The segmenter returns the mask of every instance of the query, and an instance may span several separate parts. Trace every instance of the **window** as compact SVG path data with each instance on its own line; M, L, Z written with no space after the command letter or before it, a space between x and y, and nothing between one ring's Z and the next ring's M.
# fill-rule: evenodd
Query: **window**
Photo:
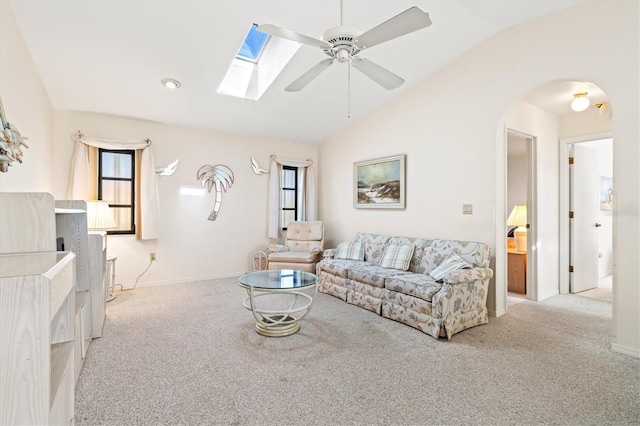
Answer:
M257 63L259 57L263 50L266 43L270 36L267 34L257 31L257 24L253 24L250 29L241 46L237 53L236 58L250 62Z
M113 213L117 226L114 230L110 230L107 234L135 234L135 213L134 209L135 191L135 150L117 150L99 149L98 174L98 199L107 201Z
M288 223L298 219L300 210L298 201L299 197L298 168L289 166L282 166L281 177L281 220L282 230L287 230Z
M217 93L253 100L258 100L270 86L302 44L277 37L271 37L264 33L257 31L258 24L252 24L236 54L233 58L223 80L217 89Z

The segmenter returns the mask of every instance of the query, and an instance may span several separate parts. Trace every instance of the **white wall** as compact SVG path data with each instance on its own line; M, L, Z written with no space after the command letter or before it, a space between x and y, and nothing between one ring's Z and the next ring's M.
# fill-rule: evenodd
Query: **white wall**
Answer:
M583 112L567 114L560 117L560 125L559 130L561 139L590 135L596 135L611 131L613 126L613 110L609 105L604 113L600 114L596 108L589 108Z
M503 31L345 131L325 142L320 149L321 168L320 203L329 245L352 238L357 231L436 238L440 237L484 241L495 249L495 278L489 292L489 307L498 314L506 310L506 250L504 246L506 214L506 166L504 134L508 116L527 93L542 84L560 79L589 81L601 87L608 95L614 108L614 180L616 184L615 268L613 346L616 350L640 356L640 288L637 284L640 271L639 165L640 155L638 144L640 137L638 118L639 11L637 2L588 2L574 8ZM558 141L560 135L556 116L530 115L532 129L554 127L538 153L539 272L538 282L543 284L540 297L558 291ZM407 154L407 209L402 211L355 210L351 204L352 162L400 153ZM462 203L474 203L474 215L462 215ZM535 122L539 117L547 123Z
M526 152L526 138L518 135L508 134L507 139L507 207L506 211L508 216L515 205L527 205L527 189L529 171L528 158Z
M251 167L251 156L263 167L267 169L272 152L282 158L301 159L311 158L317 165L317 146L285 142L160 124L146 121L89 113L55 111L55 146L56 158L54 195L57 200L66 198L73 144L71 135L79 129L87 136L109 139L151 139L156 166L165 166L177 158L179 162L175 175L158 178L158 183L161 211L162 230L158 240L136 241L133 236L108 236L108 253L118 257L116 282L130 288L149 264L149 252L156 252L157 260L140 279L138 286L241 274L251 269L252 253L267 246L272 241L267 238L267 201L268 175L255 175ZM235 173L234 184L222 196L222 205L216 221L207 220L214 204L215 196L213 192L200 196L180 195L180 187L200 188L200 182L196 179L197 169L206 164L225 164Z
M9 2L0 1L0 91L7 121L16 127L27 140L28 149L23 147L24 155L22 164L14 160L7 173L0 173L0 192L51 192L53 179L52 149L53 109L14 17Z

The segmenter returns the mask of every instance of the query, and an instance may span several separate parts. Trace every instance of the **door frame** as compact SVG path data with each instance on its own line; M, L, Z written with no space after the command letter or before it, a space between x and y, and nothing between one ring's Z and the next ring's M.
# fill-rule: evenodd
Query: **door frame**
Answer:
M526 274L526 298L530 300L538 300L537 265L538 265L537 250L538 238L537 225L538 221L537 206L537 137L533 135L507 127L505 134L505 160L506 158L506 145L509 133L522 137L526 140L526 151L528 167L527 184L527 251ZM506 197L508 174L508 164L506 170L504 207L505 211L505 230L506 228L506 220L510 212L507 211L507 197ZM508 280L508 263L505 261L505 276ZM505 282L505 297L508 292L508 286ZM502 243L506 251L506 237Z
M560 183L559 218L559 290L560 294L569 294L570 286L570 277L569 273L570 257L570 226L569 222L570 196L569 164L568 161L571 145L578 143L588 142L603 139L613 138L613 131L570 138L560 139L559 148L559 163L560 161L559 174Z

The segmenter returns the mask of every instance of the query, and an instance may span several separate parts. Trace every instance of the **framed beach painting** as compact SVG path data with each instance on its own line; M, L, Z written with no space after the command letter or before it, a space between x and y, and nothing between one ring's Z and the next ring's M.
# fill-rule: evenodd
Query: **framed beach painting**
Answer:
M390 157L358 162L354 163L354 179L353 198L354 208L372 208L401 209L405 208L405 154Z

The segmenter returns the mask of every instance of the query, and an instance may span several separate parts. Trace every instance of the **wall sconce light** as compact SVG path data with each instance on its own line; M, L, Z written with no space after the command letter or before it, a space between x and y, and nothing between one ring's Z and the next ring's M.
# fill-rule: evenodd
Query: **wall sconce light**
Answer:
M580 112L585 110L590 106L590 101L587 97L587 92L583 92L581 93L577 93L573 95L574 99L571 103L571 108L573 111Z
M527 252L527 231L526 227L527 223L527 210L526 205L515 205L507 220L507 225L517 227L514 233L515 241L515 249L519 252Z

